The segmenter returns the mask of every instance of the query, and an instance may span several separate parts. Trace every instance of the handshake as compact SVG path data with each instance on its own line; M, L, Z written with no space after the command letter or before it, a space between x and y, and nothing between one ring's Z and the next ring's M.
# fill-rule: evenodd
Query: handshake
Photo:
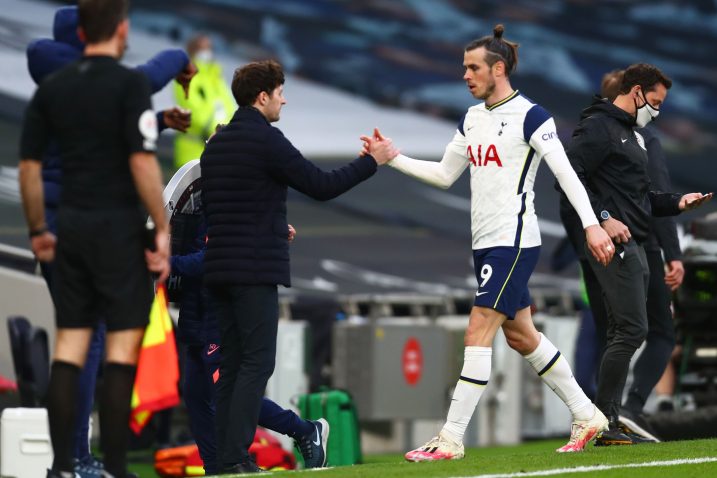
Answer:
M399 155L400 151L394 146L391 139L383 137L379 130L375 128L372 136L361 136L360 138L363 143L363 147L360 152L360 156L370 155L374 158L378 165L384 165Z

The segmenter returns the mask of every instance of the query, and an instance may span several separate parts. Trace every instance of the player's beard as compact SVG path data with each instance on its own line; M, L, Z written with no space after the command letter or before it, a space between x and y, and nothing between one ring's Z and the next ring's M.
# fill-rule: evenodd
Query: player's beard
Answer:
M495 78L491 75L489 78L485 88L485 90L478 98L483 100L487 100L493 93L496 87L496 85Z

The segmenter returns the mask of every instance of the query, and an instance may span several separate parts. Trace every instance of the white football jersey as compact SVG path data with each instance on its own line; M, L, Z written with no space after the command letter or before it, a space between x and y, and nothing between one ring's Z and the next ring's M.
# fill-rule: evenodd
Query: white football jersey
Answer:
M457 179L467 166L471 169L471 205L472 249L480 249L499 246L534 247L542 244L534 207L534 182L541 159L545 158L580 216L585 227L597 223L586 193L569 163L557 134L554 120L546 110L515 91L507 98L489 107L482 103L470 108L460 123L453 139L448 145L441 163L417 160L399 154L389 165L416 178L446 189Z

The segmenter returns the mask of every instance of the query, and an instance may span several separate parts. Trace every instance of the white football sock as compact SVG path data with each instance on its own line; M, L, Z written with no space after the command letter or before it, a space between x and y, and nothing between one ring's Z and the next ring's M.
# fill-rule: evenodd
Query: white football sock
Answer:
M457 443L462 443L465 431L489 379L491 369L492 347L466 346L464 354L464 362L460 377L454 391L446 422L441 433Z
M543 380L562 400L568 407L573 416L573 420L588 420L592 418L596 408L577 383L573 375L569 364L554 345L541 333L539 346L531 353L524 357L531 365Z

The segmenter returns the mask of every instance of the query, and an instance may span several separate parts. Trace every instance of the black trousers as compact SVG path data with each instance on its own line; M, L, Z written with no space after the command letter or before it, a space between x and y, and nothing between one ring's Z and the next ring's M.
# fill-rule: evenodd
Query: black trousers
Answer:
M646 303L649 275L649 270L644 248L632 240L626 244L616 244L616 254L607 268L599 264L589 252L587 258L600 285L607 314L607 340L599 371L596 404L613 423L617 421L623 391L627 377L630 361L635 352L643 342L647 334L648 326Z
M226 468L249 460L249 448L255 434L263 395L268 380L274 371L278 322L278 294L276 285L258 285L254 286L237 286L209 287L210 296L218 318L221 332L221 354L220 377L217 384L216 415L215 420L217 439L217 461L220 468Z
M674 325L670 307L671 293L664 281L664 262L660 251L645 250L649 271L649 280L646 305L648 325L648 331L645 341L645 346L633 366L633 382L624 406L636 413L641 413L650 394L661 377L669 361L676 342ZM580 260L596 329L596 340L599 353L596 367L598 371L602 358L602 352L606 346L608 317L602 295L602 290L588 260Z
M646 255L650 273L647 300L648 331L644 348L637 359L633 368L634 379L629 391L625 406L635 413L641 412L650 394L662 375L669 361L676 342L674 326L670 307L671 293L664 281L664 262L660 251L646 251Z

